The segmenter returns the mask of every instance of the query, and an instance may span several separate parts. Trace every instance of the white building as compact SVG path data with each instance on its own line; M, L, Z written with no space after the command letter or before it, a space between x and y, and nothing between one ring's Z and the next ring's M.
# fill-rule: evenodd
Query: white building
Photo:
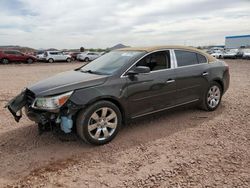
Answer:
M250 35L241 35L237 36L226 36L225 39L225 48L237 48L246 47L250 47Z

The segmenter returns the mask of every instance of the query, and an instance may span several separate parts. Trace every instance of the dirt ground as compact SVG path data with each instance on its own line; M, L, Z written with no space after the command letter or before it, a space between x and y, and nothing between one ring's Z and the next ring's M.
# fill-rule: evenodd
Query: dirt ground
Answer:
M73 63L69 64L63 63L27 65L0 65L0 179L0 187L117 187L250 187L250 61L236 60L226 60L230 67L231 79L230 89L223 97L221 105L215 112L205 112L195 108L180 108L137 120L124 127L112 142L104 146L96 147L85 144L75 135L70 135L67 140L63 140L57 135L47 132L39 137L36 125L25 117L17 124L8 111L3 108L6 102L22 90L25 86L59 72L79 67L81 63Z

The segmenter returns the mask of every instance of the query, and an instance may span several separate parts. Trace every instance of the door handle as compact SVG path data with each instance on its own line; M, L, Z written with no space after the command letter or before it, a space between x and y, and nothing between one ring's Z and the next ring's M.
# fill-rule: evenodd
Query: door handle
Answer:
M208 72L204 72L203 71L202 76L205 76L209 74Z
M176 81L173 79L169 79L165 82L168 83L172 83Z

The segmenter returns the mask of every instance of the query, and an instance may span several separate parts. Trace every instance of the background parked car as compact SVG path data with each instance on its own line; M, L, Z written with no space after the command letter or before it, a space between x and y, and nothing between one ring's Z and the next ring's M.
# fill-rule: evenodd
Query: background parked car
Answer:
M58 51L46 51L44 54L45 60L50 63L52 63L56 61L64 61L71 62L71 56L69 55L63 54L62 52Z
M94 60L99 57L100 57L100 54L96 52L85 52L77 55L77 60L88 62Z
M224 52L223 54L223 50L217 50L215 51L211 54L211 55L216 58L219 59L223 58Z
M77 55L82 53L80 52L72 52L68 55L71 55L71 59L74 61L77 60Z
M239 52L239 50L237 49L228 49L226 50L225 50L223 54L223 58L231 58L236 59Z
M4 51L0 51L0 62L3 64L7 64L11 62L23 62L31 64L32 63L36 61L36 57L19 52L21 51L11 50L2 50Z
M243 55L242 58L245 59L250 59L250 49L243 49L245 50L241 50L243 51Z
M45 61L45 56L44 55L45 51L37 51L36 53L36 57L38 61Z

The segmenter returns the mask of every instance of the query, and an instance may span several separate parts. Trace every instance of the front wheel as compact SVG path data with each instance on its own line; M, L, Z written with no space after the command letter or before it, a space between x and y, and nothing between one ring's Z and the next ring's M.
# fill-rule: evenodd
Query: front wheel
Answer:
M219 105L221 101L222 93L222 89L221 85L216 82L212 82L206 92L204 97L203 98L202 105L202 109L203 109L207 111L214 111Z
M82 110L78 115L76 125L78 134L85 142L96 145L102 145L107 143L111 141L117 134L121 126L122 120L122 116L120 111L118 107L114 104L108 101L99 101L89 107L85 110Z
M4 58L1 60L2 64L9 64L9 60L5 58Z

